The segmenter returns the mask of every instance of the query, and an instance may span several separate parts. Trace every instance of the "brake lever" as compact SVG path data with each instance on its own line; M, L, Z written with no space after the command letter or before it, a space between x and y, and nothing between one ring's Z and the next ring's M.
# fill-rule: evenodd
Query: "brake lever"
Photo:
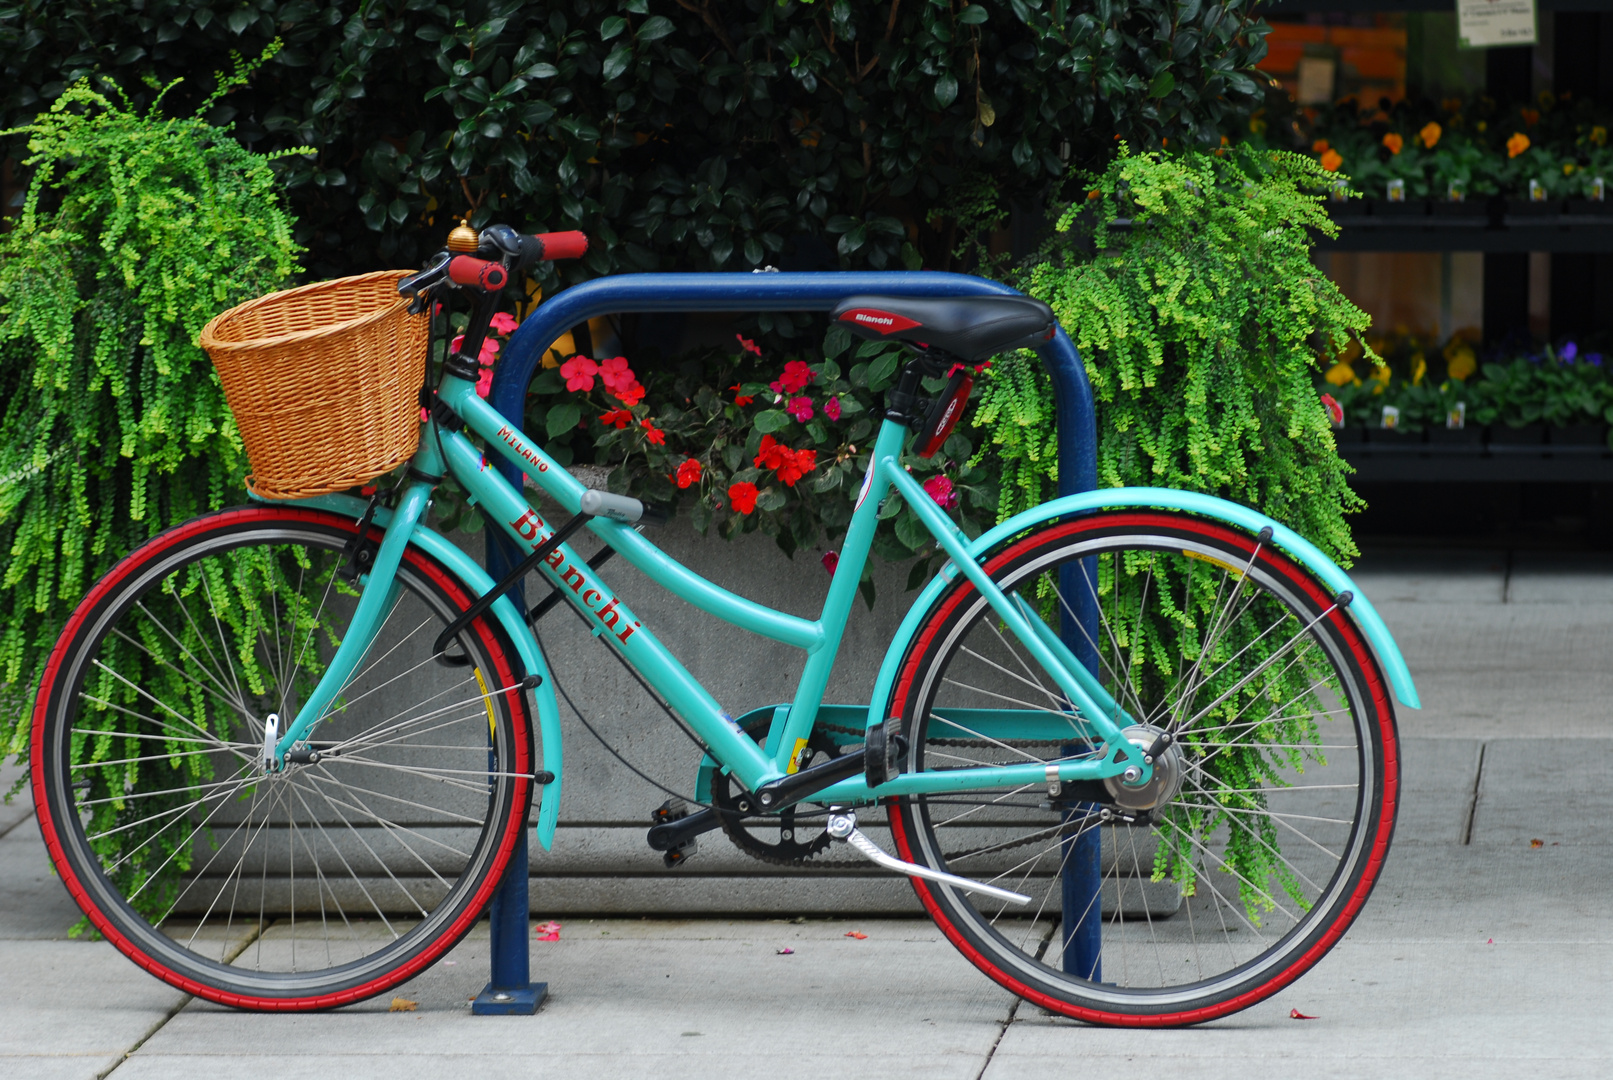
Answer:
M400 280L396 286L400 296L411 296L414 301L409 310L411 314L418 314L425 309L423 305L428 302L427 291L445 278L448 272L448 265L452 258L452 253L445 251L439 251L425 268Z

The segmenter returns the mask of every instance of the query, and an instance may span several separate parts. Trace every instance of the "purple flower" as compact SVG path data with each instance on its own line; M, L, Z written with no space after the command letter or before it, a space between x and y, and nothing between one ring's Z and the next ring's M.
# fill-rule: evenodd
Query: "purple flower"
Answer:
M1602 354L1598 353L1592 353L1587 356L1588 362L1594 366L1601 366L1603 362Z
M1560 354L1562 360L1572 363L1578 354L1578 348L1576 342L1570 341L1563 345Z

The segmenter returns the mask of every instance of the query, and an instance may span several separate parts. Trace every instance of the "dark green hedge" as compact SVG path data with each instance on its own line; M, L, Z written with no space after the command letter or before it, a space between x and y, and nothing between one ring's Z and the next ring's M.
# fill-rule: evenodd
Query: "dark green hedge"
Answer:
M745 269L757 266L947 266L957 242L953 220L988 186L1002 204L1034 205L1068 159L1099 165L1122 137L1137 147L1209 144L1259 98L1250 66L1264 56L1264 26L1251 15L1252 0L1093 0L932 0L783 2L776 0L474 0L464 3L303 0L0 0L0 129L25 123L82 75L111 74L139 105L173 78L188 79L167 102L178 115L206 96L235 51L253 57L278 37L285 47L247 88L230 94L208 118L233 123L240 140L258 152L308 144L318 155L285 163L291 201L315 273L412 264L439 245L450 218L474 207L474 221L506 220L535 229L583 228L600 239L580 276L620 269Z

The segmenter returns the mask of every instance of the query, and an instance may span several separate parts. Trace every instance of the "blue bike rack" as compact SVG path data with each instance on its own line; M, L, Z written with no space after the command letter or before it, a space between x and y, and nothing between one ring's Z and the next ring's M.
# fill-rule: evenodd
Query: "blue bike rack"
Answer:
M948 297L1022 294L1004 284L969 275L922 272L698 273L614 275L573 286L547 300L519 326L501 354L488 401L514 425L522 422L527 391L545 349L569 330L593 317L623 313L828 311L850 296ZM491 904L491 981L472 1006L475 1014L531 1014L540 1005L548 984L530 982L530 947L528 941L528 844L524 833ZM1037 351L1052 378L1055 392L1061 496L1096 489L1096 432L1091 388L1076 347L1062 328ZM1064 969L1095 980L1100 977L1099 835L1094 829L1067 843L1062 880ZM1067 567L1060 588L1075 601L1078 625L1061 625L1061 639L1095 674L1098 670L1094 593L1075 575L1092 569ZM524 555L508 538L489 529L487 536L488 571L498 580ZM498 458L496 468L518 488L523 474L511 463ZM519 584L507 595L524 611L524 590Z

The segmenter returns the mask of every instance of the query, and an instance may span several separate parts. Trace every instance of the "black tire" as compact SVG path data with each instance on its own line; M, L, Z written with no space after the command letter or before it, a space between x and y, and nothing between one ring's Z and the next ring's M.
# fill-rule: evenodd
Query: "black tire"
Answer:
M1053 799L1044 788L897 798L890 807L894 838L903 858L1033 895L1027 910L914 878L921 901L948 938L991 979L1051 1011L1099 1024L1161 1027L1202 1022L1252 1005L1294 981L1343 935L1374 887L1392 836L1398 793L1398 742L1390 693L1366 639L1320 580L1269 544L1219 522L1157 511L1110 511L1038 529L1004 545L985 564L994 581L1051 615L1070 618L1082 591L1099 618L1096 646L1103 685L1128 713L1150 725L1130 741L1151 746L1161 730L1174 736L1143 793L1088 786ZM981 723L1040 718L1051 732L1073 712L1051 679L1004 630L979 592L961 577L932 607L905 657L886 715L901 717L909 742L906 771L1069 759L1090 751L1077 737L995 740L952 709L1018 710ZM1071 863L1096 856L1101 912L1090 890L1080 886L1066 927L1061 889ZM1096 956L1067 940L1081 930L1102 935ZM1173 653L1146 648L1174 630L1183 647Z
M261 762L267 713L292 717L339 641L358 589L342 574L356 522L315 510L264 505L209 514L163 533L122 560L77 606L49 661L33 717L34 790L42 832L56 868L95 929L137 963L172 985L215 1002L250 1009L316 1009L346 1004L387 990L434 963L470 929L490 897L525 826L536 770L524 674L496 623L483 616L456 638L469 664L448 668L433 661L432 644L447 622L469 607L474 595L445 565L410 544L382 634L312 737L322 759L265 775Z

